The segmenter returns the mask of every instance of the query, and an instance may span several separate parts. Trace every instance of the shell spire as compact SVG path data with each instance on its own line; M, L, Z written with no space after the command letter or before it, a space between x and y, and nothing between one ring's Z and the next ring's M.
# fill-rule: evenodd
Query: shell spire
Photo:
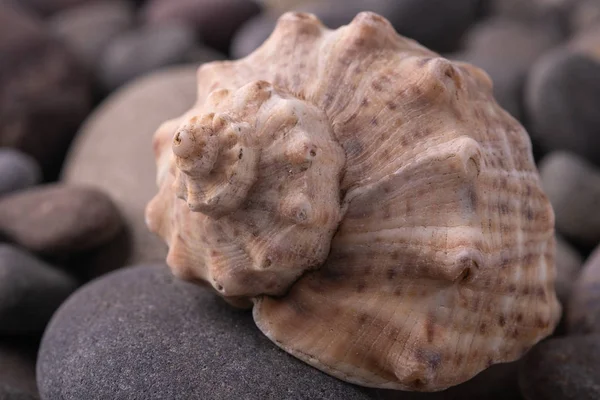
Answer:
M283 14L269 40L245 59L204 64L198 71L198 102L188 113L161 126L154 137L159 192L147 207L147 224L171 246L167 262L178 277L208 283L226 299L237 306L252 306L254 318L262 332L285 351L340 379L365 386L434 392L464 382L492 364L515 360L555 328L561 312L554 290L554 216L533 161L530 139L522 126L494 102L489 76L472 65L451 62L411 40L398 35L386 19L364 11L348 25L330 31L313 15L297 13Z

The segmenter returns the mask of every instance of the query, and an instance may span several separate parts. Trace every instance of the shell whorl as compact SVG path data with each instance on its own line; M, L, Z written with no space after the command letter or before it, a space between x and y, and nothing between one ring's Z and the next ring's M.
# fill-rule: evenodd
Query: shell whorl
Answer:
M182 117L164 124L154 137L160 192L147 207L147 224L170 244L168 263L178 276L209 282L230 302L252 298L255 323L275 344L306 362L343 380L367 386L426 391L440 390L465 381L492 364L514 360L555 328L561 311L554 292L554 216L549 202L542 190L525 129L493 101L490 78L481 70L468 64L450 62L413 41L399 36L385 19L373 13L360 13L349 25L329 31L312 14L288 13L281 17L273 34L260 48L244 59L206 64L198 70L198 103ZM248 160L238 159L240 149Z

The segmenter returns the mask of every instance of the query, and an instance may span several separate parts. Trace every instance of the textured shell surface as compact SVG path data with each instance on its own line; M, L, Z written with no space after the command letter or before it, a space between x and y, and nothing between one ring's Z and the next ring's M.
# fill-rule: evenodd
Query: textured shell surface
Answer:
M528 136L521 125L493 101L491 80L482 70L467 64L450 62L412 40L399 36L386 19L366 11L338 30L327 30L313 14L284 13L269 40L245 59L205 64L198 69L198 101L185 115L162 124L154 138L159 192L146 208L146 223L169 244L168 264L178 277L209 285L235 306L251 306L258 328L282 349L320 370L351 383L373 387L435 392L465 381L492 364L514 360L555 329L561 311L554 291L554 214L540 183Z

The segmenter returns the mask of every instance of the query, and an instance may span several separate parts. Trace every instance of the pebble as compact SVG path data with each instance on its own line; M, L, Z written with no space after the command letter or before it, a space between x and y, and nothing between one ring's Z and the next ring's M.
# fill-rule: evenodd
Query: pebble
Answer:
M0 198L0 233L12 241L33 252L45 255L62 256L89 250L107 242L117 234L122 225L122 220L115 206L109 197L95 188L74 186L59 184L49 184L22 191Z
M554 26L547 24L526 24L505 18L496 17L484 21L478 24L470 30L465 40L465 50L450 57L471 63L485 70L493 81L495 98L502 107L517 119L522 120L522 94L524 82L532 63L546 51L558 43L561 38L560 34Z
M557 230L575 244L585 247L591 248L600 242L600 214L597 209L600 202L600 170L576 155L566 152L554 152L549 154L540 161L539 168L543 188L554 209L555 215L555 223Z
M570 15L570 27L572 32L582 32L591 29L597 28L600 24L600 2L597 0L578 0Z
M600 136L598 132L600 121L600 63L585 55L559 48L540 58L533 66L529 74L525 89L525 103L527 116L531 126L529 132L545 151L564 150L576 153L594 163L600 166Z
M53 16L48 23L53 33L65 42L78 57L91 71L95 71L103 50L115 36L131 27L134 21L134 11L131 3L120 0L109 0L89 3L66 10Z
M143 18L150 24L161 24L167 22L182 22L194 27L203 40L205 44L225 53L229 51L230 43L235 31L247 20L261 12L259 4L251 0L149 0L142 11Z
M14 147L34 157L39 162L46 179L57 175L64 155L77 127L89 110L90 106L90 86L85 71L70 54L64 45L52 37L42 22L15 7L5 6L0 8L0 58L2 65L0 72L0 147Z
M585 336L571 336L547 340L534 347L525 357L521 365L519 382L524 397L528 400L596 400L600 398L600 375L598 371L600 367L600 335L587 335Z
M56 269L22 250L7 244L0 244L0 335L13 334L29 334L42 332L54 312L60 305L76 288L76 282L63 272Z
M41 179L41 171L39 166L33 158L17 150L8 148L0 148L0 196L1 196L33 186L39 183Z
M115 38L104 51L99 69L100 79L107 90L113 90L134 78L159 68L184 62L188 54L195 46L195 38L193 30L185 24L165 24L161 25L142 27L136 30L127 32Z
M287 354L270 341L256 328L250 312L234 309L205 288L175 279L165 265L143 265L114 272L86 285L69 298L54 315L43 337L37 364L37 382L43 399L77 400L94 398L111 399L245 399L308 399L337 400L372 399L365 388L351 385L329 376Z
M487 13L496 16L500 16L525 22L542 21L552 21L559 24L562 30L566 32L568 27L568 23L569 13L572 9L580 0L529 0L525 1L521 0L483 0L483 5Z
M566 305L571 294L575 282L581 269L583 263L583 259L576 249L561 237L557 234L556 239L556 245L555 262L557 274L556 278L555 287L558 299L564 305Z
M436 51L445 52L456 50L463 35L475 20L477 13L478 0L456 0L449 2L445 0L374 0L367 2L360 0L349 0L344 2L344 6L340 7L339 3L333 0L298 5L294 10L315 14L328 28L335 29L350 22L360 11L371 11L381 15L388 19L400 34L414 39ZM240 58L249 54L261 45L268 37L275 27L277 19L277 13L263 13L250 20L240 28L232 43L231 53L234 58ZM436 10L435 14L428 11Z
M567 316L567 328L569 333L574 334L596 333L600 334L600 245L586 261L583 267L582 271L574 285L573 293L570 299Z
M0 399L4 400L31 399L39 399L35 376L35 364L38 344L37 340L10 338L0 338Z
M46 16L69 8L93 1L98 1L96 0L11 0L14 2L18 2L22 5L34 11L39 14Z
M196 98L196 65L181 67L173 67L136 80L110 96L98 107L81 128L65 163L62 178L65 183L89 185L107 193L115 203L126 221L128 233L122 244L125 249L129 248L129 255L118 251L97 253L85 263L111 269L128 263L133 264L165 260L167 252L165 243L146 228L144 212L146 205L157 192L155 164L151 137L160 124L169 119L180 115L192 106Z

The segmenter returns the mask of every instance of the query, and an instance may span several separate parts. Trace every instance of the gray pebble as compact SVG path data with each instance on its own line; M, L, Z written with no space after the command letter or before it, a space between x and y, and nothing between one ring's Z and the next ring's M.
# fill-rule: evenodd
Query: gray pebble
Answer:
M134 11L131 3L123 0L110 0L93 2L69 9L55 15L49 20L49 25L53 33L65 42L78 57L91 71L95 71L103 50L114 37L132 26L134 17Z
M563 305L566 305L571 294L573 287L581 269L583 262L581 255L566 241L558 235L556 237L556 245L555 262L557 275L556 278L555 287L558 298Z
M14 334L39 333L43 330L53 313L72 291L76 290L76 283L64 273L55 269L31 255L15 247L0 243L0 334Z
M37 371L38 385L43 399L81 400L94 398L115 400L198 399L290 400L294 399L337 400L372 399L367 390L335 379L285 353L263 335L256 327L249 311L236 310L205 288L175 279L165 265L143 265L114 272L86 285L69 298L56 313L44 335L38 356Z
M555 215L555 222L557 230L573 242L582 246L593 247L600 241L600 214L597 209L600 204L600 171L592 165L574 154L566 152L554 152L549 154L540 161L539 168L543 187L554 209Z
M35 376L35 366L38 344L38 340L11 338L5 338L0 338L0 399L4 400L31 399L39 399Z
M122 225L122 219L111 199L104 193L92 188L55 184L49 184L22 191L0 198L0 234L30 251L46 255L62 256L89 250L105 243L117 235Z
M600 375L598 371L600 367L600 335L589 335L587 336L572 336L547 340L534 347L525 357L520 367L520 386L523 394L527 400L596 400L600 398Z
M0 148L0 196L36 185L41 181L41 170L35 159L17 150L8 148Z
M595 164L600 165L600 136L597 131L600 124L600 69L600 63L584 55L559 49L544 56L537 61L530 71L525 91L525 103L527 115L531 125L530 133L544 151L565 150L579 154Z
M185 62L189 53L195 49L195 33L190 27L182 23L173 23L142 27L136 30L127 32L115 38L108 46L103 53L99 74L102 82L107 90L112 90L137 77L159 68Z
M567 328L570 334L595 333L600 334L600 245L586 261L579 277L575 283L568 306L567 315Z

